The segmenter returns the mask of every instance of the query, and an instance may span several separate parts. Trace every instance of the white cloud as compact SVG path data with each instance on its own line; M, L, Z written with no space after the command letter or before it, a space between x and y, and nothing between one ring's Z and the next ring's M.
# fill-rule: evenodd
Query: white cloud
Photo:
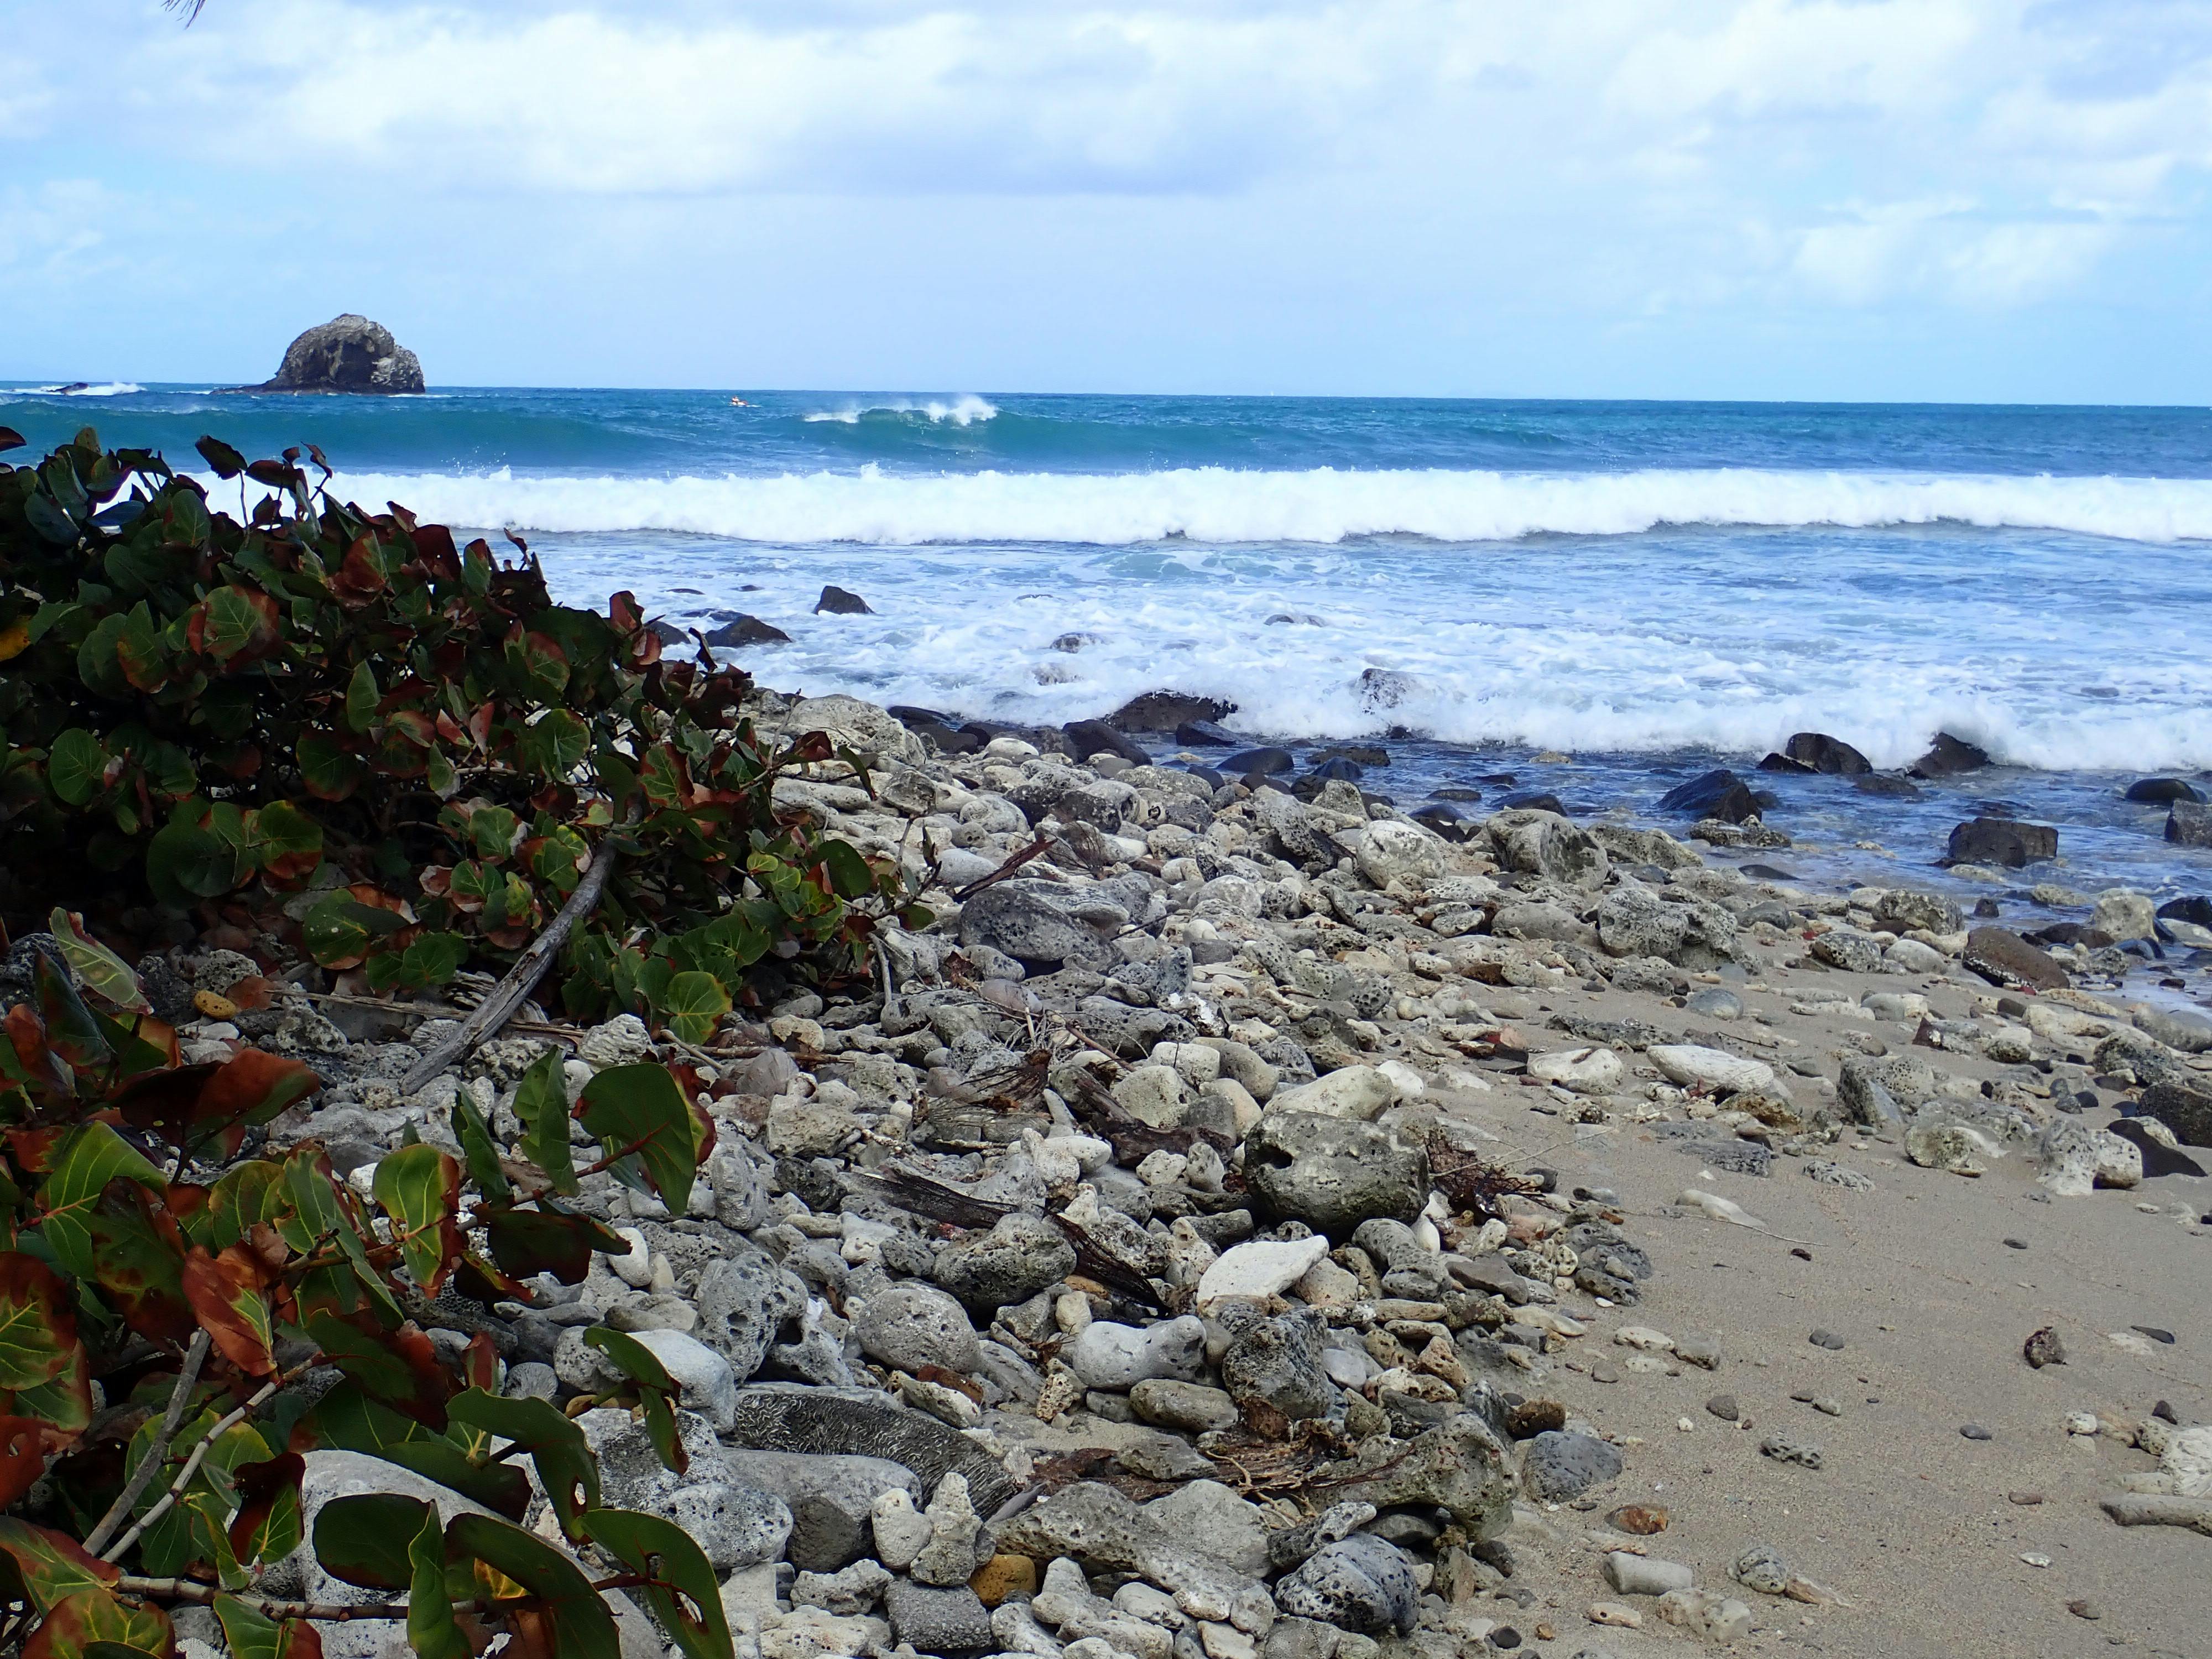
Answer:
M2142 240L2198 217L2212 155L2212 5L2192 0L1099 0L1046 7L1028 0L218 0L186 31L147 0L82 0L27 14L0 112L24 180L100 171L114 193L156 203L172 168L233 202L266 199L301 242L349 234L352 204L404 202L417 222L469 223L471 204L536 204L544 223L592 238L649 222L666 241L639 256L682 261L681 227L729 228L775 200L865 228L896 201L1005 198L990 215L945 214L1017 242L1052 203L1108 223L1133 204L1182 234L1214 211L1283 293L1300 281L1297 249L1327 268L1305 303L1334 304L1356 238L1440 307L1488 302L1594 315L1612 325L1738 307L2013 307L2093 292ZM56 256L51 209L17 191L0 210L0 246L15 261ZM1188 248L1136 240L1126 257L1172 271ZM1224 239L1209 280L1238 282L1237 246ZM915 247L913 258L957 264L968 250Z

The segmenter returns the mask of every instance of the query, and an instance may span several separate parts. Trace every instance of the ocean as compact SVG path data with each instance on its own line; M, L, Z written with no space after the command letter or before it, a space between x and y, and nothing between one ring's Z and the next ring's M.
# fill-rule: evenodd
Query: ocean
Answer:
M1650 813L1667 787L1711 765L1747 770L1796 731L1832 733L1886 768L1910 763L1940 729L1984 746L2001 764L1904 802L1869 797L1838 778L1759 777L1781 799L1766 820L1800 845L1757 856L1820 878L1949 883L1934 866L1951 823L1989 809L2060 824L2063 860L2022 876L2089 891L2122 882L2166 896L2212 890L2212 854L2167 846L2162 811L2119 800L2128 781L2212 767L2212 410L487 389L391 399L294 398L115 382L70 391L0 388L0 422L47 447L82 427L193 466L192 439L211 431L252 455L317 442L351 499L527 538L563 598L595 604L618 586L684 626L756 614L793 638L736 654L765 683L1025 724L1100 716L1146 690L1172 689L1235 703L1226 725L1256 739L1382 738L1392 760L1362 782L1412 808L1438 787L1553 789L1575 811ZM861 593L875 615L813 615L825 583Z

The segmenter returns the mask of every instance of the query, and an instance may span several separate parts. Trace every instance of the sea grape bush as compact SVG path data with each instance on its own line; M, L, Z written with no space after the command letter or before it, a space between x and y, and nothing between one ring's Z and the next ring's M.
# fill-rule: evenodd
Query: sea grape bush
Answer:
M599 1072L571 1110L555 1052L524 1077L514 1103L520 1139L503 1145L466 1091L450 1109L455 1153L413 1138L377 1163L367 1196L337 1176L316 1142L246 1156L255 1130L322 1086L303 1063L244 1048L220 1063L178 1064L176 1035L153 1016L134 971L60 909L50 920L62 957L36 957L33 1001L9 1010L0 1053L0 1642L32 1659L173 1659L173 1607L210 1605L237 1659L319 1659L316 1625L339 1609L265 1594L264 1573L306 1546L329 1575L374 1593L347 1615L398 1619L422 1659L471 1659L498 1638L528 1659L617 1659L613 1591L645 1608L688 1659L731 1659L715 1576L696 1543L665 1519L602 1506L598 1468L576 1415L597 1404L636 1411L668 1467L683 1470L671 1379L647 1347L611 1329L586 1333L622 1384L569 1403L502 1397L491 1335L443 1355L420 1322L441 1293L532 1303L536 1274L577 1283L595 1253L626 1246L574 1201L596 1171L653 1193L680 1215L714 1134L685 1074L649 1062ZM301 1501L307 1456L325 1448L371 1454L467 1496L489 1512L441 1520L435 1506L397 1493L337 1498L310 1520ZM533 1499L531 1462L561 1539L521 1526ZM572 1116L599 1152L580 1169Z
M145 450L105 450L89 428L35 465L0 467L0 915L139 885L159 903L237 907L334 971L358 969L369 989L408 994L443 983L470 960L508 961L558 912L595 857L616 860L605 895L567 942L556 974L559 1001L579 1019L637 1011L693 1042L709 1033L766 958L797 976L829 980L864 971L870 921L896 904L896 872L775 810L770 790L780 769L833 757L820 733L771 750L740 712L750 681L708 653L675 660L629 594L616 593L605 615L556 604L525 543L512 562L393 505L372 514L331 495L331 471L313 446L252 463L213 437L197 447L216 476L241 481L239 515L216 508L200 484Z

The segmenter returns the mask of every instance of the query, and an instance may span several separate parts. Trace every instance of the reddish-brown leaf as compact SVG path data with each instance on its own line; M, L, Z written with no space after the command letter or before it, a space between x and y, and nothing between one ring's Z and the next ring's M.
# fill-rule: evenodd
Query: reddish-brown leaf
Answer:
M241 1012L258 1012L266 1009L271 1002L275 988L274 982L261 975L246 976L234 983L225 994Z
M219 1067L214 1061L150 1073L129 1083L114 1099L126 1123L142 1131L159 1134L173 1145L180 1145L189 1131L196 1103L203 1089Z
M111 1182L88 1224L98 1284L132 1330L160 1344L180 1344L192 1334L199 1322L183 1291L179 1272L186 1247L174 1213L162 1200L136 1182L119 1178Z
M291 1105L321 1091L323 1079L300 1060L246 1048L221 1065L206 1081L193 1108L191 1131L195 1139L219 1134L225 1153L236 1153L247 1127L268 1121Z
M458 580L460 573L459 557L449 528L441 525L428 525L413 528L412 538L416 558L428 579L442 581Z
M34 1419L0 1415L0 1508L11 1507L45 1472L47 1425Z
M167 1614L152 1605L128 1605L105 1589L88 1589L66 1597L52 1608L23 1645L23 1659L83 1659L94 1644L112 1644L159 1659L170 1659L174 1652L173 1630Z
M286 1452L269 1460L240 1465L231 1474L240 1506L228 1531L233 1551L242 1561L253 1559L250 1543L256 1531L265 1522L275 1506L288 1492L296 1495L305 1470L304 1459L297 1453Z
M350 607L363 605L386 587L387 579L373 536L364 533L350 544L337 569L331 573L329 579L331 590L344 605Z
M6 1132L11 1156L20 1170L28 1175L45 1175L52 1170L53 1157L70 1131L66 1125L50 1127Z
M25 1390L53 1382L82 1358L70 1291L59 1275L34 1256L12 1250L0 1254L0 1389Z
M216 1349L239 1368L254 1376L266 1376L274 1370L269 1305L262 1290L263 1270L258 1260L241 1246L233 1245L215 1257L199 1245L192 1248L181 1273L183 1291Z
M69 1097L74 1093L74 1082L69 1067L48 1042L45 1021L27 1004L16 1004L4 1016L4 1030L19 1070L31 1091L40 1097Z
M498 1363L497 1352L487 1333L479 1332L472 1337L464 1355L463 1370L467 1386L489 1392L497 1392Z

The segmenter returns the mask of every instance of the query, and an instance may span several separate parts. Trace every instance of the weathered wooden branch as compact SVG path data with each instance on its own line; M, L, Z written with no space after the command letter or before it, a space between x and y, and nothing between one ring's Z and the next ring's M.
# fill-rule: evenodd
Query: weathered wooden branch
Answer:
M178 1430L211 1345L210 1332L203 1328L193 1336L152 1447L84 1542L88 1553L97 1556L131 1513L135 1504L166 1461L166 1449Z
M592 863L558 914L469 1017L458 1032L441 1042L410 1070L401 1084L402 1095L414 1094L498 1030L535 988L570 933L596 907L619 855L611 843L603 841L594 851Z

